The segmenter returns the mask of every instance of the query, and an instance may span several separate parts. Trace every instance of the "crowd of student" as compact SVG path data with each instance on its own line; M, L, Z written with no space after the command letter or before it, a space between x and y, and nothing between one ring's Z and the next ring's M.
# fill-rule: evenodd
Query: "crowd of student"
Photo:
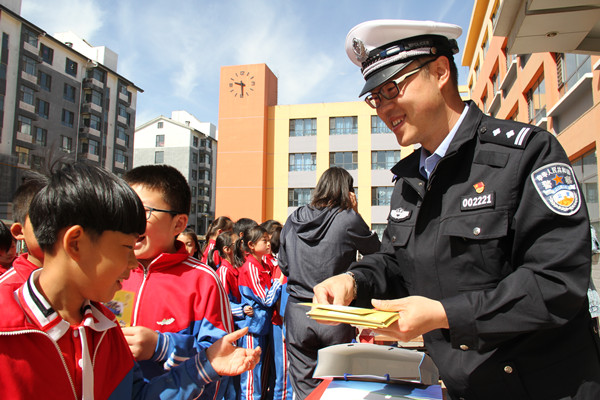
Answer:
M200 253L196 236L186 233L191 197L187 181L176 169L165 165L135 167L121 179L102 169L74 162L56 170L47 176L33 172L26 177L14 196L14 223L9 230L5 225L0 233L11 233L8 249L0 239L0 259L14 258L6 262L7 271L0 276L0 362L0 391L4 398L113 398L292 399L287 375L282 321L279 308L285 278L278 269L276 255L281 224L273 220L261 224L246 218L234 222L226 217L217 218L208 231L206 248ZM102 304L109 302L119 290L132 295L130 326L119 327L117 318ZM11 254L15 241L23 245L23 250L15 259Z

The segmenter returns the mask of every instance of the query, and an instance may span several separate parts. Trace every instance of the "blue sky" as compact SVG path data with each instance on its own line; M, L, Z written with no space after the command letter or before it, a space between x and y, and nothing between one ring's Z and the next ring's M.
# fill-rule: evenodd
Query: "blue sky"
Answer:
M363 81L359 70L345 55L344 43L347 32L358 23L372 19L419 19L456 23L464 29L458 42L463 49L474 0L306 0L215 0L22 0L21 15L50 34L71 30L94 46L105 46L119 54L118 72L144 90L138 97L136 122L138 126L160 115L170 116L171 110L186 110L202 121L218 124L218 92L220 67L226 65L266 63L278 78L278 104L291 104L355 101ZM455 57L459 69L459 83L465 84L468 69L460 66L462 51Z

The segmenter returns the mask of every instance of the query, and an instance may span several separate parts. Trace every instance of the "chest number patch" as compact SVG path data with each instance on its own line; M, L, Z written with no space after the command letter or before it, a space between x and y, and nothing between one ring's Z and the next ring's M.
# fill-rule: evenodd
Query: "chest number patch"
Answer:
M552 163L538 169L531 174L532 181L539 195L548 208L556 214L568 216L575 214L579 209L581 205L581 195L577 183L574 172L569 165L562 163Z
M493 208L495 205L495 192L491 192L489 193L471 196L463 196L461 199L461 211L473 210L477 209L486 208Z

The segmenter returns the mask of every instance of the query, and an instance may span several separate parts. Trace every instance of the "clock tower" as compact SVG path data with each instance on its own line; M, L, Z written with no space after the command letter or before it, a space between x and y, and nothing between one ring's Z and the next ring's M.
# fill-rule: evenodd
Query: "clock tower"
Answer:
M243 217L251 218L260 224L265 220L266 210L268 107L277 105L277 78L265 64L256 64L252 65L226 66L221 68L219 100L218 141L216 177L215 216L228 216L235 221Z

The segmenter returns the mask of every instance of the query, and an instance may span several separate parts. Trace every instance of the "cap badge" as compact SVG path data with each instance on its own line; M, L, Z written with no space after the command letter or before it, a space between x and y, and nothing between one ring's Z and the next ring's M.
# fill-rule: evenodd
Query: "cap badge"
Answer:
M473 185L473 186L475 190L477 193L481 193L483 192L485 188L485 184L483 182L479 182Z
M409 218L412 212L401 207L390 211L390 219L395 222L400 222Z
M355 38L353 38L353 45L352 43L353 50L356 56L358 61L362 63L363 62L368 58L368 55L365 47L363 42L359 39Z

